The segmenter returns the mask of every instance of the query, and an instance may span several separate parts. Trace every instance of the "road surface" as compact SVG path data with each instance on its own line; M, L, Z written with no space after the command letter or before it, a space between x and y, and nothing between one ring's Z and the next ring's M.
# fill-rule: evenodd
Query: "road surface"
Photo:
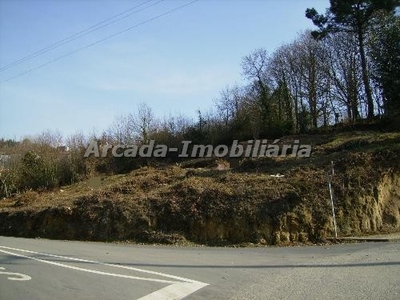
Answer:
M396 242L364 243L326 246L246 248L224 248L156 246L147 246L86 242L61 241L0 237L0 299L69 299L211 299L400 299L400 243Z

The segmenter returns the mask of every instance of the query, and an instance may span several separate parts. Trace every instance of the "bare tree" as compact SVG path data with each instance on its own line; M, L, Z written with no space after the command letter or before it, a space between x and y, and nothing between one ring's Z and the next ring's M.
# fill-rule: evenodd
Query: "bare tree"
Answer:
M303 107L301 89L303 79L301 75L302 67L302 63L299 59L297 41L292 43L283 45L280 47L273 53L270 66L271 75L274 80L274 85L278 86L280 81L284 81L291 94L294 118L294 125L295 131L299 131L300 127L299 122L300 109Z
M301 91L302 95L307 101L308 107L310 114L312 125L315 129L318 125L318 119L324 106L326 105L325 101L326 85L326 78L323 70L324 66L323 55L324 51L322 44L312 38L311 34L307 31L300 36L295 44L300 70L299 74L301 77Z
M344 106L348 120L357 120L360 116L359 106L361 98L358 96L362 94L362 81L360 56L359 56L357 44L357 38L354 34L348 33L338 33L328 36L324 41L325 53L327 54L324 58L327 66L324 69L332 84L332 91L334 94L334 98L337 103L338 109L334 110L339 110Z
M131 115L120 115L115 117L113 122L107 130L103 132L101 139L103 143L112 143L129 144L134 142L136 138L134 131Z
M228 126L230 122L235 120L238 116L239 112L243 105L243 101L244 97L242 88L237 85L235 85L232 87L227 86L224 90L220 92L220 97L214 101L218 112L225 124L225 126Z
M50 146L51 147L56 148L63 145L63 137L61 133L57 130L51 131L53 130L46 130L41 133L35 137L33 139L34 142L40 145Z
M137 112L134 114L129 114L128 121L130 128L132 128L132 131L137 140L144 144L147 144L151 138L152 134L157 131L158 126L159 122L155 117L151 108L147 104L143 102L139 104Z
M263 134L267 133L268 128L270 128L273 121L273 116L271 98L271 91L269 85L270 80L268 76L269 57L267 51L262 48L254 51L249 55L245 56L242 61L243 74L248 80L252 81L251 88L253 94L258 94L255 98L258 102L258 107L261 112L262 125L263 129Z
M82 132L78 132L76 133L71 135L67 137L65 143L68 148L73 151L74 150L79 150L84 148L88 145L88 141L87 139Z
M265 84L267 81L267 70L268 66L269 58L268 52L263 48L259 48L254 51L250 54L244 57L242 61L242 66L243 74L247 79L252 80L258 80L260 84Z

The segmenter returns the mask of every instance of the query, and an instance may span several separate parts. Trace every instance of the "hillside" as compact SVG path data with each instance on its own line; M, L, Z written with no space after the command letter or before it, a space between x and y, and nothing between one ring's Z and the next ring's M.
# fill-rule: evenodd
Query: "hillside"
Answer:
M282 138L281 142L289 143L297 139L303 144L312 144L311 158L265 158L244 160L238 168L229 169L227 162L213 160L201 161L202 168L197 167L198 161L179 166L147 167L139 169L128 174L100 177L50 191L40 192L29 191L24 194L0 200L0 235L65 239L115 241L127 240L150 243L182 243L189 242L214 245L239 244L243 243L278 244L317 242L334 234L327 178L333 160L334 166L333 189L339 236L393 232L400 231L400 132L355 131L347 133L292 136Z

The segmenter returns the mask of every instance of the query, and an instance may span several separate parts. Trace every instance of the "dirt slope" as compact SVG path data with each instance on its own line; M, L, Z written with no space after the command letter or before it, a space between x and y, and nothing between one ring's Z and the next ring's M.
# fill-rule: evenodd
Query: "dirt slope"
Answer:
M302 144L311 143L313 150L311 158L266 158L242 161L241 167L233 170L221 168L216 161L209 162L207 168L169 167L159 168L142 168L129 174L97 178L60 189L40 193L30 192L0 201L0 235L87 240L129 240L154 243L181 243L186 241L215 245L248 243L277 244L316 242L332 235L333 229L327 181L327 173L333 160L335 171L333 186L339 236L400 231L400 133L351 132L338 134L287 137L281 142L290 142L299 138ZM270 176L280 173L283 177Z

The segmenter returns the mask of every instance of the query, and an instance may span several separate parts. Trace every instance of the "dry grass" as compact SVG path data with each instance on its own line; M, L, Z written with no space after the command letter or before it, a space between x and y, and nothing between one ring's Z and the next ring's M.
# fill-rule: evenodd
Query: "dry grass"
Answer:
M326 173L330 167L330 162L334 160L336 173L333 184L335 192L338 213L341 217L339 224L344 232L352 229L357 222L369 214L361 207L371 205L358 203L362 196L373 196L378 183L384 174L400 174L400 133L354 132L335 135L305 136L286 137L282 142L290 142L299 138L302 144L310 143L313 147L312 158L266 158L245 161L239 169L230 170L226 161L206 161L207 167L194 168L202 162L198 160L182 167L174 166L159 168L146 167L124 175L100 177L58 189L37 193L32 191L0 201L0 213L11 214L26 211L39 213L57 207L65 215L68 210L79 218L90 215L91 222L114 223L107 236L142 239L149 241L170 240L187 240L215 243L226 241L230 243L243 242L282 243L312 241L331 234L332 229ZM132 223L139 222L137 232L124 235L125 227ZM104 216L104 211L110 211L114 217ZM79 235L91 239L90 233ZM279 173L284 177L270 176ZM104 226L90 231L103 230ZM95 236L102 240L103 235L99 234Z

